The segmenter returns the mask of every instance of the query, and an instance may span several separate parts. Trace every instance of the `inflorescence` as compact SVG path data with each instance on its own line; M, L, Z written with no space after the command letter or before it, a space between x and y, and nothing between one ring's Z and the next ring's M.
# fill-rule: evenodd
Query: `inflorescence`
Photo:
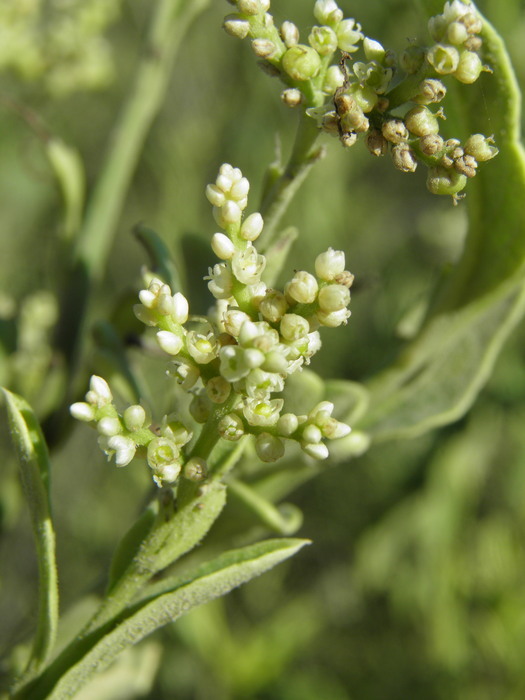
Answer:
M433 43L427 47L412 42L399 56L363 34L361 25L351 18L345 18L335 0L316 0L313 14L320 25L311 28L307 44L300 43L299 28L288 20L277 28L270 12L270 0L228 0L238 11L225 17L224 28L232 36L251 39L252 48L265 71L279 78L286 86L281 95L283 102L290 107L302 106L323 131L338 137L345 147L351 147L362 134L371 155L380 156L390 152L394 166L404 172L414 172L420 162L428 167L427 188L434 194L452 195L456 202L468 179L474 177L479 163L490 159L498 153L492 138L477 134L471 136L462 144L459 139L440 136L440 120L446 119L443 107L435 108L445 98L447 90L443 80L450 76L465 84L474 83L483 71L489 71L480 58L482 20L470 0L454 0L445 3L443 13L429 19L428 30ZM352 60L360 49L365 60Z
M72 405L71 412L75 418L96 424L101 448L121 466L126 466L140 449L145 455L157 485L162 486L183 477L196 481L206 478L210 448L198 448L199 444L214 445L218 440L237 441L246 434L254 435L256 452L262 461L272 462L284 455L284 439L296 441L307 455L321 461L330 454L324 440L346 436L351 428L332 417L333 404L324 400L303 416L286 411L282 392L287 378L304 367L321 347L320 326L336 327L346 323L350 315L348 308L353 275L345 269L345 253L330 248L315 259L315 274L297 270L281 291L267 287L262 278L266 260L253 245L263 230L263 218L258 212L242 218L248 199L249 183L238 168L224 163L215 182L207 186L206 195L213 207L214 218L222 230L212 236L211 247L221 261L208 271L208 288L217 301L207 318L190 316L187 298L150 273L134 310L139 320L156 331L158 346L172 358L169 372L183 389L192 394L190 413L196 424L203 423L201 436L192 443L196 426L187 426L179 417L165 416L160 425L153 430L150 417L142 405L132 405L119 414L107 382L100 377L92 377L86 400ZM210 436L208 442L199 439L206 430Z

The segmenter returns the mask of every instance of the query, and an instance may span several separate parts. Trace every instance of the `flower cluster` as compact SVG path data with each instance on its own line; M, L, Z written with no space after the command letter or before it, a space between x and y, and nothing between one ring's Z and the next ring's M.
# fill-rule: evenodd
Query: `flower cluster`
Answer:
M130 463L138 449L145 452L148 464L152 471L154 481L159 486L175 481L181 472L182 464L181 448L191 440L192 434L183 424L166 416L161 426L154 431L151 428L151 421L144 407L138 404L129 406L121 415L116 408L110 388L103 378L96 376L91 376L90 387L83 402L74 403L70 408L71 414L78 420L95 423L99 434L99 445L109 458L114 456L117 467L123 467Z
M445 138L439 134L439 120L445 118L443 108L431 109L445 98L447 90L442 80L451 77L466 85L475 82L485 68L480 57L482 21L470 0L454 0L445 3L443 13L431 18L428 27L433 44L427 47L412 43L399 57L376 41L365 36L360 25L353 19L344 17L335 0L316 0L313 14L319 23L310 30L307 43L300 43L299 28L287 20L278 29L269 11L270 0L230 0L239 12L227 16L223 25L229 34L240 38L251 37L253 49L267 71L278 76L286 86L281 95L284 103L292 107L303 106L309 116L315 119L320 129L339 138L344 147L353 146L361 133L370 152L377 157L390 152L394 166L404 172L414 172L420 162L428 167L427 186L431 193L452 195L455 202L469 179L474 176L479 163L497 155L491 139L477 133L462 144L456 138ZM354 53L362 49L363 60L353 60Z
M208 442L212 445L220 439L236 441L246 434L254 435L257 455L264 461L275 461L284 454L284 439L297 441L305 453L316 459L326 459L329 450L323 441L346 436L351 428L332 417L334 405L324 400L304 416L287 412L282 394L287 377L300 370L321 347L319 327L336 327L346 323L350 315L348 308L353 275L345 269L345 253L330 248L315 259L315 274L298 270L281 291L268 287L262 279L266 261L253 244L264 229L262 216L256 211L243 219L250 184L238 168L224 163L215 182L207 187L206 195L212 205L215 219L222 231L213 234L211 246L220 261L207 272L208 287L217 302L207 318L190 316L188 301L179 291L175 293L159 278L149 275L134 310L136 315L145 325L155 328L158 346L172 358L169 372L185 390L193 395L189 408L193 421L205 424L201 430L214 432ZM121 466L129 464L137 449L144 449L156 482L160 485L176 480L181 472L187 479L206 474L205 460L209 455L182 450L191 441L193 430L179 421L164 420L154 433L143 406L131 406L119 415L107 383L99 377L93 377L85 402L74 404L70 410L77 419L96 422L102 449Z

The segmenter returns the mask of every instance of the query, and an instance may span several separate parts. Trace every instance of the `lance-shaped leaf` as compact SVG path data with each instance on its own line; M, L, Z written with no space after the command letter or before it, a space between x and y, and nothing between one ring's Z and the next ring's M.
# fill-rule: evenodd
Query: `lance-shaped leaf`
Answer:
M118 618L112 620L89 635L73 643L24 694L16 697L26 700L65 700L73 696L94 674L107 668L120 652L136 643L157 629L175 620L195 607L225 594L268 570L293 555L309 541L298 539L279 539L267 541L241 549L228 552L201 567L184 578L168 579L150 587L143 598Z
M24 678L31 676L43 666L51 651L55 640L58 615L58 590L55 554L55 539L50 510L50 497L49 493L50 469L47 447L38 422L30 406L22 397L3 389L7 408L12 439L19 459L21 479L25 496L28 503L35 538L39 572L39 606L37 627L31 657Z

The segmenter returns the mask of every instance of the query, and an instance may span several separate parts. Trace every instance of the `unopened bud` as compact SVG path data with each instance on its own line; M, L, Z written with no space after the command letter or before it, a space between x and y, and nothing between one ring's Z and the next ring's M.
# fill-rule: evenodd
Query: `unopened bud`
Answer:
M382 123L382 134L386 140L394 144L399 144L407 140L409 136L409 133L407 128L402 119L389 119Z
M419 104L428 104L440 102L446 96L446 86L439 80L430 78L422 81L419 85L419 93L413 97L413 101Z
M243 39L249 34L250 26L248 21L239 18L234 15L230 15L225 18L223 25L224 30L231 36L236 38Z
M366 145L371 154L378 157L385 155L388 149L388 142L379 130L373 129L367 134L366 139Z
M317 74L321 65L321 59L318 53L312 48L308 46L300 44L288 48L282 58L282 66L284 70L293 80L302 81L308 80Z
M283 456L285 450L283 441L279 438L269 433L263 432L257 436L255 443L256 452L261 461L266 462L275 462Z
M276 45L272 41L268 39L259 38L253 40L251 44L253 51L257 57L267 59L272 57L276 54L277 50Z
M449 43L458 46L462 45L467 39L469 35L469 33L467 29L463 23L456 21L449 24L446 32L446 36Z
M251 16L256 15L262 10L258 1L259 0L237 0L237 5L239 10L242 14L251 15Z
M289 21L285 21L281 26L280 30L280 34L282 39L286 46L288 48L298 43L299 39L299 30L297 26L293 23Z
M483 65L478 54L471 51L463 51L460 56L458 65L454 73L454 77L461 82L466 84L470 84L476 81L479 77L483 69Z
M231 392L231 384L221 376L217 376L211 378L206 384L206 392L209 398L213 403L220 404L225 403Z
M464 148L465 154L473 156L478 162L483 162L489 160L497 155L498 149L492 145L493 141L492 137L488 137L488 138L481 134L476 134L469 137L466 142Z
M200 482L206 479L208 470L205 460L197 457L193 457L184 465L183 474L186 479L196 482Z
M464 175L470 179L476 175L477 163L476 159L472 156L468 155L464 155L454 160L454 167L456 171Z
M405 116L405 123L410 132L417 136L422 137L431 134L437 134L439 131L439 125L436 116L424 105L413 107Z
M397 144L392 149L392 158L395 167L403 172L414 172L417 167L417 160L413 151L405 144Z
M422 152L426 155L430 156L434 155L443 149L444 141L442 137L438 134L431 134L421 137L419 143Z
M440 166L429 169L426 184L429 191L434 194L441 195L454 195L461 191L465 186L467 181L467 177L453 169L448 169Z
M288 88L283 90L281 94L281 100L286 106L294 108L300 105L302 101L302 95L301 91L296 88Z

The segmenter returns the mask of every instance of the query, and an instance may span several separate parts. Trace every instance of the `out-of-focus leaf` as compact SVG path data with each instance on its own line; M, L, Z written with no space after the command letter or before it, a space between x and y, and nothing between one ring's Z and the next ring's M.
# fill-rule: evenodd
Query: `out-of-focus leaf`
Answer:
M78 151L57 138L50 138L46 144L46 153L60 186L64 200L65 209L64 234L67 239L72 238L79 229L82 217L85 194L85 176L83 163Z
M24 697L30 700L45 698L49 700L64 700L73 696L94 674L107 668L119 653L135 644L158 628L175 620L195 607L225 594L268 570L293 555L309 541L290 538L266 541L243 549L230 551L201 567L187 577L163 581L151 587L144 598L131 608L118 620L113 620L80 641L54 662Z
M26 499L28 503L35 537L39 571L39 602L38 623L31 656L25 677L35 674L45 663L53 647L56 635L58 612L58 589L55 553L55 538L50 509L50 465L46 443L37 420L30 406L22 397L3 389L6 402L12 439L19 459L21 478Z
M165 243L155 231L143 224L139 224L134 227L133 232L136 237L144 247L150 257L150 263L152 271L160 276L164 282L170 286L173 292L180 291L182 289L179 271L172 259L172 255Z

